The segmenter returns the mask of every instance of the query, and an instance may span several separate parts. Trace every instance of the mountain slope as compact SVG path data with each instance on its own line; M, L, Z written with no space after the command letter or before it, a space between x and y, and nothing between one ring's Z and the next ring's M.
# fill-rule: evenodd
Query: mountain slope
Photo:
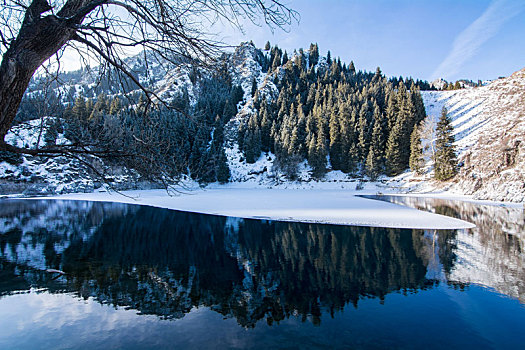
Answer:
M525 198L525 68L508 77L497 80L486 86L452 91L434 91L422 92L427 114L437 119L444 105L447 109L453 121L459 161L461 166L458 176L454 180L453 188L465 194L472 195L476 198L506 201L523 202Z
M450 182L445 184L430 181L430 172L424 177L416 180L424 180L422 188L428 188L429 183L435 188L446 186L461 193L472 195L476 198L520 202L525 200L525 145L523 141L525 129L525 68L506 78L496 80L487 86L450 91L421 91L428 117L437 120L444 105L453 119L461 172ZM238 104L233 106L232 118L224 121L224 146L232 182L246 182L251 185L306 187L317 186L316 181L349 183L362 173L349 174L331 170L320 179L312 177L311 167L305 159L298 164L297 179L302 183L289 181L274 163L277 154L262 152L254 164L248 163L244 154L239 148L238 137L239 125L247 122L257 111L254 95L269 101L279 99L278 85L287 72L282 65L269 69L266 56L269 52L257 49L252 43L242 43L233 53L225 54L221 62L224 66L224 71L233 85L241 88ZM91 191L101 185L82 165L63 159L48 162L25 157L16 164L0 163L0 192L6 193L23 191L27 187L36 185L37 192L42 194ZM136 56L130 60L139 79L156 90L159 96L171 102L186 97L190 106L195 106L205 87L209 72L195 68L184 62L167 71L158 64L147 66ZM119 97L123 91L117 87L109 88L106 81L96 85L96 79L88 72L80 71L66 74L70 79L69 87L60 87L71 92L69 99L79 96L95 99L100 92ZM44 133L39 120L32 120L26 125L32 127L31 131L20 132L24 125L13 128L9 142L30 145ZM134 174L121 169L113 169L113 174L121 189L128 188L130 180ZM319 57L316 68L328 70L327 58ZM28 92L28 96L37 95L39 87L35 84ZM400 178L412 178L406 172ZM146 185L140 182L135 188ZM295 61L297 53L289 60ZM398 186L394 180L391 185Z

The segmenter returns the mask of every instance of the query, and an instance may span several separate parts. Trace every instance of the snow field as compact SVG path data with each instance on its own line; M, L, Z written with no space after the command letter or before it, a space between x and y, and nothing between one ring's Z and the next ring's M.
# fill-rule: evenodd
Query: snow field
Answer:
M355 191L331 189L287 189L245 188L229 185L170 195L164 190L148 190L126 191L121 194L117 193L102 192L69 194L47 198L116 202L146 205L183 211L244 218L315 223L399 228L430 229L462 229L475 227L474 225L464 221L449 217L426 212L385 202L357 197Z

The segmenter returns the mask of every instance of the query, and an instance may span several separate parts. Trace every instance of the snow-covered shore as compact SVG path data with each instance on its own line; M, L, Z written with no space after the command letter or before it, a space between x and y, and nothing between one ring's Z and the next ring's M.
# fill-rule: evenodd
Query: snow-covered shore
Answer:
M169 195L165 190L148 190L126 191L122 193L108 192L83 193L69 194L45 198L117 202L144 205L190 212L246 218L301 222L326 223L330 224L423 229L461 229L474 227L473 224L457 219L418 210L386 202L358 197L355 194L375 194L375 191L357 191L349 189L307 189L303 188L289 189L231 186L226 185L188 191Z

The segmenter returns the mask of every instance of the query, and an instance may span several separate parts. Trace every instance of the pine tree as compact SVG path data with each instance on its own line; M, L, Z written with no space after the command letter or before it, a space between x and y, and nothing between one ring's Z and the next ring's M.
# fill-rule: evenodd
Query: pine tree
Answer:
M97 98L96 102L93 107L93 111L91 113L89 117L90 120L99 120L103 118L103 115L108 113L109 111L109 103L105 95L104 94L100 94Z
M402 123L396 123L391 131L386 145L386 149L385 153L387 170L389 175L394 176L399 174L404 171L406 167L403 163L403 157L401 147L401 141L403 132Z
M410 169L416 173L417 175L421 175L422 173L424 162L423 155L423 151L421 141L421 124L418 124L413 130L411 137L410 150L411 150L409 162Z
M372 181L375 181L379 175L381 170L379 164L377 155L377 151L375 147L371 146L365 162L365 169L366 173Z
M371 138L369 151L366 159L365 166L367 173L371 179L375 179L379 175L385 173L385 157L386 137L384 129L385 129L386 122L385 118L381 112L379 107L374 101L374 108L373 119L374 123Z
M309 67L311 67L315 66L318 62L319 56L319 51L318 46L319 45L311 43L313 44L310 44L310 48L308 52L309 54Z
M343 152L342 137L340 124L339 117L341 115L334 110L330 115L329 126L330 148L329 146L330 161L333 170L342 170L343 156L344 156Z
M382 77L382 72L379 66L378 68L377 66L375 74L372 81L376 83L380 81Z
M271 45L269 41L267 41L264 48L265 51L269 51L271 47Z
M420 90L415 84L412 84L411 89L411 94L410 94L414 108L414 118L415 124L418 124L423 121L426 117L426 112L423 100L421 95Z
M220 147L219 153L217 161L216 171L217 181L220 183L226 183L230 180L231 175L227 160L227 156L226 155L223 147Z
M255 163L259 157L261 153L261 134L256 115L252 115L248 122L247 129L244 135L244 142L243 140L244 152L247 163Z
M265 152L270 151L271 143L270 132L271 134L271 127L266 100L264 100L259 111L261 123L261 150Z
M359 157L360 161L365 161L369 150L370 139L372 130L369 121L371 118L368 102L367 102L362 105L359 113L358 126L358 135Z
M322 177L326 172L326 159L328 152L326 145L326 139L324 131L324 127L322 117L318 115L316 119L316 127L315 125L316 132L312 132L308 139L308 162L312 168L312 175L317 178Z
M251 95L253 97L254 97L257 91L257 82L255 78L256 77L252 78Z
M298 104L296 116L293 121L294 125L292 131L292 136L290 144L290 148L288 153L291 155L295 155L299 156L303 158L306 156L305 141L306 143L306 118L303 112L303 108L302 104Z
M225 103L224 102L224 107L222 113L222 119L226 122L230 120L231 118L237 114L237 108L236 106L231 99L227 99Z
M434 177L438 180L447 180L454 176L457 172L457 160L454 143L455 142L455 138L453 134L453 128L451 124L451 121L447 114L447 109L443 107L440 119L437 124L436 131L436 144L435 146L436 150L434 162Z
M48 120L46 123L46 131L44 135L44 141L46 145L47 146L52 146L56 145L56 141L58 136L59 130L59 123L60 123L59 119L51 119L53 120Z
M358 167L358 151L357 147L355 143L351 143L346 155L345 162L345 172L349 173L353 173L357 171Z
M289 60L288 55L286 49L285 51L282 58L282 65L285 65Z
M356 69L355 68L354 63L355 62L351 61L349 66L348 69L348 70L352 75L356 73Z
M396 108L398 112L388 138L386 150L386 163L389 175L395 176L399 174L409 167L410 149L410 136L415 124L415 109L410 96L402 80L397 91L395 100L398 107ZM389 108L387 108L387 113L389 112Z
M272 64L272 68L271 66L272 71L276 69L280 66L281 66L281 51L282 50L278 49L274 51L276 52L275 53L274 58Z
M89 115L87 111L86 105L86 101L85 99L81 97L77 97L75 100L72 110L72 116L79 121L85 121Z

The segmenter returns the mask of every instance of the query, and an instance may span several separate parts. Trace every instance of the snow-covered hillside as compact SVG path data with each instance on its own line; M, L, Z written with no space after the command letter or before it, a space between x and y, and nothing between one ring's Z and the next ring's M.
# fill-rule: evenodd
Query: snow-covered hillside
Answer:
M525 143L523 139L525 130L525 68L506 78L498 79L485 86L451 91L423 91L422 95L427 113L436 122L443 106L447 107L453 122L461 167L459 175L450 182L444 184L432 181L430 162L425 175L417 177L407 172L394 179L382 178L380 186L387 191L399 186L400 190L411 192L448 189L460 194L468 194L480 199L521 202L525 200ZM278 97L277 83L283 72L282 67L265 72L260 62L264 51L256 49L253 43L242 43L235 51L223 57L232 82L242 88L243 96L237 107L237 113L224 127L225 148L232 182L243 183L243 187L316 188L334 187L354 189L361 186L364 179L356 179L339 171L330 171L320 180L314 179L307 161L299 163L298 181L290 181L274 167L275 155L263 152L254 164L248 164L237 142L237 133L240 123L245 122L255 113L253 90L254 84L258 95L270 100ZM0 162L0 193L22 192L29 188L30 195L75 192L91 192L101 185L78 160L68 160L61 157L46 160L28 157L12 162ZM186 92L191 105L195 104L197 94L203 88L194 74L207 75L206 71L193 68L184 62L168 71L161 70L159 63L146 67L141 59L133 57L131 64L136 68L139 79L156 88L157 95L169 101ZM8 137L8 142L22 146L35 144L43 133L40 120L35 120L23 125L13 128ZM137 184L137 179L133 178L134 184L125 185L134 175L124 169L111 169L110 173L119 189L140 188L145 184ZM71 84L77 92L90 90L90 96L94 98L97 92L93 87L93 79L87 79L85 71ZM326 65L326 60L321 57L317 66Z
M427 114L437 120L444 105L453 121L458 154L461 167L459 174L453 181L453 189L464 194L474 195L474 198L506 201L523 202L525 197L525 68L508 77L496 80L487 86L450 91L434 91L422 92Z

